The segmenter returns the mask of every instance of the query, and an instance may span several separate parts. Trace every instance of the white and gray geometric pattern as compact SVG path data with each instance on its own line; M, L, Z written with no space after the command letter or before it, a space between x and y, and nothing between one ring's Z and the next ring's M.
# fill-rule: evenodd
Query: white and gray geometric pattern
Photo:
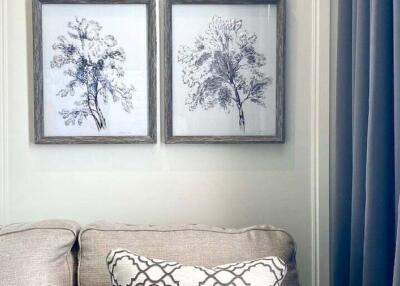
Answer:
M121 249L117 249L110 252L107 258L108 269L111 277L112 286L281 286L287 271L285 263L279 257L267 257L252 261L229 264L211 268L189 266L185 266L175 262L168 262L136 255L126 250Z

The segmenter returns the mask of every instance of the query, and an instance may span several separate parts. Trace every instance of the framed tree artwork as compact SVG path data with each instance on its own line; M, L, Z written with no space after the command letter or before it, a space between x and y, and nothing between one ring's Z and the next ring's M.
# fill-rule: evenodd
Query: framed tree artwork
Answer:
M34 54L35 112L35 142L40 144L49 143L156 143L156 23L155 0L33 0Z
M284 65L285 37L285 0L166 0L164 8L165 29L164 34L164 133L166 143L284 143Z

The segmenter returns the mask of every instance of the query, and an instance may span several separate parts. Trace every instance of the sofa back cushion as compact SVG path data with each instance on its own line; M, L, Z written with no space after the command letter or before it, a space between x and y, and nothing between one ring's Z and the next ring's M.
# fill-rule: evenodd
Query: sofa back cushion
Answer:
M15 286L27 285L36 286L74 286L76 280L74 277L76 262L71 251L76 240L79 229L79 224L69 221L52 220L29 224L15 224L4 227L0 230L0 285Z
M78 274L78 281L80 286L110 286L110 280L106 260L109 252L117 248L129 249L136 254L170 261L176 261L185 265L189 265L211 267L236 262L252 260L269 256L276 256L280 258L286 263L288 270L283 286L298 286L298 278L295 259L295 245L293 239L286 232L267 225L258 226L242 229L231 229L194 225L170 227L148 226L137 226L103 222L99 222L86 226L79 235L80 248Z

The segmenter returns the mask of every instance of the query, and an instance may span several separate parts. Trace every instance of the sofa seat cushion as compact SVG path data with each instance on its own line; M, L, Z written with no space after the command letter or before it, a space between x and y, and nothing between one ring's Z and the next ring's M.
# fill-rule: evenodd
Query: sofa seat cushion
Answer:
M168 261L176 261L184 265L198 265L206 267L212 267L242 261L247 261L269 256L276 256L281 258L287 266L287 274L282 285L287 286L298 286L298 278L295 259L295 245L291 236L284 231L267 225L256 226L242 229L232 229L195 225L174 226L170 227L152 226L140 226L103 222L99 222L87 226L81 230L79 237L80 247L78 273L78 281L80 286L110 286L110 280L106 262L106 258L109 252L118 248L128 249L139 255L150 257L154 257Z
M74 276L76 264L71 251L76 240L80 226L78 224L70 221L53 220L27 224L15 224L5 227L0 230L0 285L15 286L27 285L36 286L75 286L75 280Z
M111 281L113 286L126 285L136 286L137 285L160 285L183 286L207 286L222 285L280 286L286 274L287 270L286 266L280 258L276 257L267 257L256 260L235 263L209 268L197 266L187 266L174 262L169 262L157 259L136 255L126 250L121 249L117 249L109 253L107 259L107 263Z

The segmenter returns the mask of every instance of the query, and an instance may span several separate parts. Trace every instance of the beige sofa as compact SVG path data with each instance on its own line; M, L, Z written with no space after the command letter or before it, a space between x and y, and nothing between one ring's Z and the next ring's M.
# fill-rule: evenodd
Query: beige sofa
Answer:
M196 225L174 226L165 227L155 226L139 226L102 222L94 223L82 228L77 223L70 221L52 220L29 224L16 224L7 226L0 229L0 285L15 286L19 285L48 286L58 285L63 286L110 286L110 281L106 265L106 256L109 251L116 248L126 248L138 254L161 259L180 262L189 265L214 266L233 262L250 260L267 256L277 256L283 259L288 265L288 272L283 284L285 286L299 286L295 257L295 245L291 236L284 231L267 225L255 226L242 229L230 229Z

